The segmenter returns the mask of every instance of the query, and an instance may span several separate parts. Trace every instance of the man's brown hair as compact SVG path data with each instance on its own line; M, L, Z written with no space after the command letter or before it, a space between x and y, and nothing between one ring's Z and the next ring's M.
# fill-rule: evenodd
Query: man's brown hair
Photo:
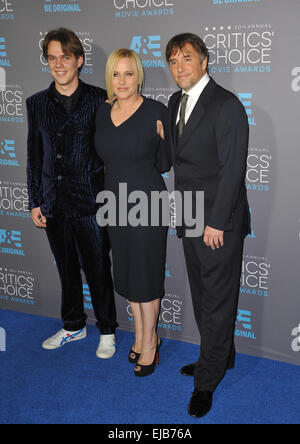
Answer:
M208 63L209 61L209 53L207 48L205 44L202 39L198 36L194 34L190 33L185 33L174 36L168 43L166 50L166 57L168 64L172 55L176 51L180 51L189 42L193 47L199 54L202 62L207 58Z
M76 34L72 31L68 29L64 28L59 28L48 32L44 40L42 49L43 51L43 56L47 61L48 57L48 46L51 41L57 41L61 43L62 51L67 55L74 54L75 58L83 57L83 62L82 67L84 65L85 55L81 42ZM78 71L82 71L80 67Z

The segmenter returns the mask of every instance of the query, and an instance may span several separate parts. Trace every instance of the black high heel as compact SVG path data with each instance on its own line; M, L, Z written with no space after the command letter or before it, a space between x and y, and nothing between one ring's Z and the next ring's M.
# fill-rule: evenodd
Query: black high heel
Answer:
M145 350L145 352L149 352L155 349L155 354L153 362L149 365L142 365L137 362L137 367L140 367L140 370L134 369L134 372L135 376L140 377L148 376L154 372L156 365L159 365L159 351L161 344L161 340L159 344L158 342L159 338L157 336L157 342L156 346L148 350Z
M139 358L141 354L136 352L131 348L130 353L129 351L128 359L131 364L137 364ZM136 358L132 358L131 355L133 355L134 353L135 357Z

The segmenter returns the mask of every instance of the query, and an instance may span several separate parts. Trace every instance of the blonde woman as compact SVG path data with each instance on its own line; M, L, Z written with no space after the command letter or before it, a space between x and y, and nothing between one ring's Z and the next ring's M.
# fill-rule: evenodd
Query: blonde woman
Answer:
M105 103L99 108L96 118L95 148L97 153L105 164L105 190L114 192L119 209L119 184L126 184L128 195L134 191L143 191L149 199L149 208L151 213L150 197L151 191L162 191L167 189L160 174L171 169L171 150L168 129L168 117L167 108L160 102L143 97L141 93L144 78L142 65L138 56L133 50L120 49L113 52L108 59L106 69L106 86L110 103ZM164 295L165 264L166 260L167 226L143 226L120 226L118 214L116 226L108 225L108 232L112 250L115 291L129 300L134 319L135 335L135 342L129 354L129 361L136 364L134 370L135 376L146 376L154 372L158 359L160 340L157 335L157 325L161 299ZM133 207L128 204L128 211ZM148 220L151 221L151 217L148 213ZM120 215L124 221L124 214Z

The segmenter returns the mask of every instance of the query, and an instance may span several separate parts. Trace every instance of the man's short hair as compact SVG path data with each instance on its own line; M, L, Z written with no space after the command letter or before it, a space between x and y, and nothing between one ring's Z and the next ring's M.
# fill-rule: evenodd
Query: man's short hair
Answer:
M43 53L43 57L48 61L48 47L51 41L57 41L61 43L62 51L67 55L74 54L76 58L83 57L83 64L79 70L79 72L84 64L85 59L85 55L83 47L81 42L77 35L72 31L68 29L64 28L57 28L59 29L52 30L47 33L45 38L43 42L43 48L42 46Z
M205 44L202 39L198 36L194 34L190 33L185 33L174 36L168 43L166 50L166 57L168 64L172 55L176 51L180 51L189 42L193 47L199 54L201 58L202 63L206 58L209 63L209 53L207 48Z

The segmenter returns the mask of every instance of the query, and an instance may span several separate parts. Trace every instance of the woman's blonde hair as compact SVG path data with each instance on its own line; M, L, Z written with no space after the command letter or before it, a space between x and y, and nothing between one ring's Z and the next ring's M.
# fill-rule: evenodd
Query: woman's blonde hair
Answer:
M113 52L109 57L107 61L106 68L106 87L109 100L114 97L114 94L112 84L114 74L116 66L122 58L128 58L132 62L133 68L137 76L139 92L142 88L144 78L144 74L142 64L140 58L134 50L124 49L118 49Z

